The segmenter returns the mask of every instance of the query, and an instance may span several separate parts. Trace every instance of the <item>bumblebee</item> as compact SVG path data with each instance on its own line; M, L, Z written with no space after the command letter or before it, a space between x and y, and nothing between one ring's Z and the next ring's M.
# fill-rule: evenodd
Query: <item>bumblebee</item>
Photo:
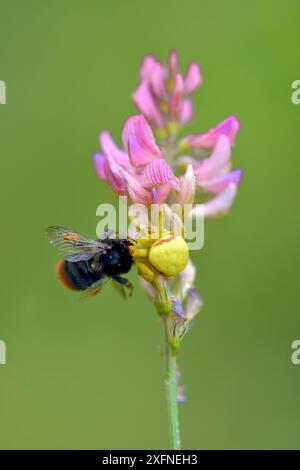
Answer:
M57 275L64 286L72 290L81 291L88 295L96 295L106 285L108 281L113 280L115 285L124 296L132 294L133 286L128 280L120 275L130 272L133 262L133 258L130 251L130 247L132 243L131 239L115 238L109 238L113 234L107 231L103 238L95 240L86 238L71 229L59 226L49 226L46 232L50 243L54 245L58 250L62 258L57 265Z

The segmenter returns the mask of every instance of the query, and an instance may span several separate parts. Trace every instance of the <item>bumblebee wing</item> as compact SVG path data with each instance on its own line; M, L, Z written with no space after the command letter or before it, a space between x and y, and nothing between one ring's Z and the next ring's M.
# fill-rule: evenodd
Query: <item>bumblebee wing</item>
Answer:
M54 245L58 250L62 258L68 261L73 262L88 260L97 253L110 249L110 246L104 242L85 238L77 232L69 228L58 226L49 226L46 231L50 243Z
M94 296L102 290L102 289L111 279L112 278L106 276L97 281L86 289L83 293L83 297L92 296Z

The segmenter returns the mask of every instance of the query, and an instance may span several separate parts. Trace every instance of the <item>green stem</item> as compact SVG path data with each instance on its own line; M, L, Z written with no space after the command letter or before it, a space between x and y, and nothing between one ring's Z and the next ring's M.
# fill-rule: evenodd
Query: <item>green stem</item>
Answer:
M179 418L177 398L177 377L176 356L176 352L172 350L169 340L168 325L168 320L166 316L164 320L166 355L166 390L168 409L169 424L170 436L170 445L172 450L181 450L181 444L179 422Z

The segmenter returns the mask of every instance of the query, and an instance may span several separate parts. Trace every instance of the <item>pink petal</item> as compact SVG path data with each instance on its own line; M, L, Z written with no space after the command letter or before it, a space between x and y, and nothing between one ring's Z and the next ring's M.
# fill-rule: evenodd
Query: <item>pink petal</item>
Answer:
M151 194L152 200L155 205L159 205L160 204L160 200L158 192L156 187L153 187L151 191Z
M180 179L180 192L178 193L176 202L182 205L187 204L192 204L194 200L195 190L195 177L192 165L189 164L185 173Z
M166 93L164 79L164 72L163 65L155 59L154 55L147 55L143 60L140 69L140 73L141 81L151 85L152 90L156 96L161 97L166 97Z
M168 184L163 184L158 187L157 190L158 194L158 198L160 202L161 203L165 202L172 188L171 188L170 184L166 183Z
M109 132L105 131L101 132L101 133L99 137L100 144L103 150L103 151L106 155L109 154L116 162L117 163L124 168L128 168L129 163L129 158L126 152L123 151L118 148L112 138Z
M145 278L140 277L140 281L142 289L142 291L143 289L153 303L156 297L156 292L154 288L153 289L152 284L145 280L143 279Z
M161 159L157 159L150 161L150 163L145 167L141 176L141 182L143 186L148 187L157 186L163 184L168 184L175 189L179 191L179 182L178 178L174 175L172 170L170 166L165 160Z
M204 204L204 217L216 217L227 213L231 207L235 198L237 191L237 185L232 183L222 192L210 201Z
M139 176L134 176L126 172L125 171L126 184L128 193L131 199L134 203L149 204L151 204L152 200L151 193L145 189L139 180Z
M193 115L193 107L192 100L188 99L184 99L181 103L180 116L180 122L183 124L185 124L190 121Z
M162 127L163 123L162 124L162 119L159 111L151 92L149 83L146 81L142 81L138 88L135 91L132 96L134 103L139 110L141 112L151 121L157 126Z
M180 280L180 289L182 297L183 298L185 298L188 292L194 285L196 277L196 268L190 258L187 264L187 265L184 269L180 274L179 276Z
M168 58L168 73L169 77L167 77L171 80L174 80L178 72L178 57L176 49L172 50L171 51Z
M107 180L106 173L106 167L107 163L106 162L106 158L104 154L97 152L93 154L93 162L94 168L98 177L102 180L105 181Z
M186 95L190 94L200 85L201 81L201 76L200 69L199 65L195 62L193 62L189 65L184 81L184 91Z
M150 81L151 85L153 91L156 96L162 99L166 99L167 97L165 86L164 76L164 72L163 67L161 63L157 62L153 67L153 71L152 72Z
M233 144L236 136L240 129L240 124L238 120L235 116L230 116L224 120L218 125L216 129L219 134L222 134L227 136L232 144Z
M190 135L183 139L183 143L187 143L192 149L210 149L214 147L220 135L225 135L229 140L232 145L240 128L239 122L235 116L230 116L224 120L215 128L210 129L208 132L196 135Z
M180 115L180 111L182 94L184 86L183 77L179 74L177 74L174 87L171 98L169 106L169 112L173 119L178 120Z
M107 158L107 162L106 173L107 179L113 191L114 191L119 194L126 194L126 184L125 180L124 171L121 167L121 166L117 164L113 158L109 154L105 157Z
M152 55L146 55L142 60L140 68L140 76L141 80L145 80L143 79L149 80L151 77L153 70L154 67L157 62L154 56Z
M199 163L198 167L195 169L195 173L197 181L200 185L206 181L214 178L218 176L222 173L226 171L230 165L231 152L231 148L229 139L222 135L219 139L211 155L211 156Z
M206 181L201 183L201 186L205 192L211 193L213 194L217 194L223 191L229 184L233 183L237 185L240 183L242 175L242 170L238 169L237 169L227 173L226 173L211 180Z
M191 288L188 292L187 301L187 303L184 314L185 319L192 320L199 312L203 306L203 302L200 295L196 289L195 288Z
M145 119L143 115L129 117L124 125L122 132L122 138L123 144L128 153L131 162L134 167L143 167L153 159L161 157L161 152L155 141L151 128Z

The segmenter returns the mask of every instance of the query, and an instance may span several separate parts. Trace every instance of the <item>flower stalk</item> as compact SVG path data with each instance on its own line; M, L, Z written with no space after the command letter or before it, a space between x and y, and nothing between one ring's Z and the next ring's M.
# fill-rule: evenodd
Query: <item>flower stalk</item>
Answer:
M165 343L166 377L165 381L166 385L166 394L168 409L169 428L170 438L170 448L173 450L181 450L181 442L179 420L179 414L177 398L177 352L171 347L168 329L168 320L167 316L164 316Z

